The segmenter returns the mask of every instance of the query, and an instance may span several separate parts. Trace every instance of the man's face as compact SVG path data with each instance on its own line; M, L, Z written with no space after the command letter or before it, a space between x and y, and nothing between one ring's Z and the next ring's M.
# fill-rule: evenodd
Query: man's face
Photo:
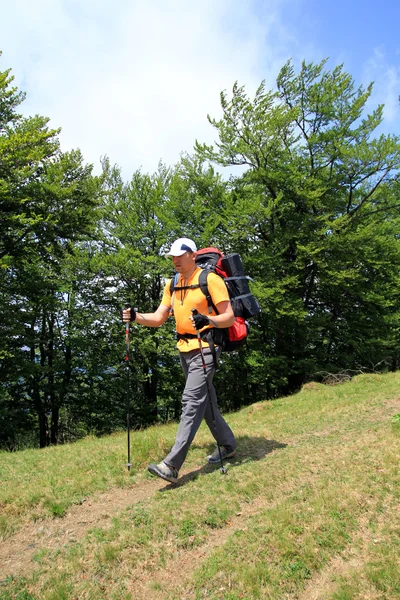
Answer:
M196 253L187 251L182 255L177 257L173 256L172 260L175 270L179 273L184 274L191 271L195 265L195 261Z

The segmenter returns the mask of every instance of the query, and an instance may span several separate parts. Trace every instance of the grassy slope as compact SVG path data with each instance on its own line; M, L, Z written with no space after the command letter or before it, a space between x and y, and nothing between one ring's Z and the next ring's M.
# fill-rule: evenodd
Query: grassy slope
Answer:
M166 486L114 516L110 525L94 527L86 536L54 551L44 545L36 551L32 575L7 577L0 584L0 600L124 599L151 598L291 599L320 598L326 600L344 600L356 598L398 598L400 594L400 477L399 473L400 423L394 416L400 414L400 372L383 375L363 375L341 386L327 387L315 383L305 387L299 394L272 402L258 403L228 417L239 440L239 451L226 476L204 465L204 456L212 447L206 427L200 430L185 465L186 471L197 471L197 475L184 477L182 486ZM84 440L74 445L12 454L0 453L1 509L0 526L5 539L29 523L51 516L61 518L72 504L106 489L126 487L134 498L135 490L145 482L147 462L160 459L172 444L177 425L167 425L132 434L132 461L135 467L128 475L126 468L126 436Z

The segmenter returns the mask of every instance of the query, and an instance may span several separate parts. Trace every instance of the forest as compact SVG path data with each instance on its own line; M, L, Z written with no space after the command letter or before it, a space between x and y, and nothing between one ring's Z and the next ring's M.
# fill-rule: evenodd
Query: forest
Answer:
M236 353L223 353L215 382L222 411L234 411L246 405L291 394L309 380L322 381L328 375L398 370L400 355L399 269L400 265L400 139L395 135L381 133L384 106L370 108L373 85L359 87L342 65L329 69L325 59L318 64L303 62L297 71L290 60L280 69L275 88L269 91L262 81L252 99L238 82L220 95L221 117L208 117L217 141L213 147L194 140L193 154L184 154L177 165L160 164L155 173L134 172L129 182L123 179L119 166L101 156L101 174L95 175L79 149L62 152L58 129L50 129L48 116L22 116L19 111L26 94L14 86L11 67L0 67L0 449L10 451L70 442L86 436L110 434L126 428L127 396L129 390L132 428L139 428L179 418L183 379L175 346L173 318L158 330L132 325L130 333L130 374L125 369L125 332L120 310L127 302L147 313L158 307L165 282L173 273L173 265L164 254L173 240L184 235L195 240L198 247L214 245L225 253L238 252L252 281L251 288L263 310L251 322L247 347Z

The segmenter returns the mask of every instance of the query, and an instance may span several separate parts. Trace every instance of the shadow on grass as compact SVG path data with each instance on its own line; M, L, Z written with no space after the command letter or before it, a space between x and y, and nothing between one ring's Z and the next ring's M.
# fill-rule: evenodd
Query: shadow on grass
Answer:
M236 438L237 444L237 451L235 457L224 461L224 465L228 470L244 464L256 461L261 460L274 451L280 449L287 447L287 444L261 437L240 436ZM168 484L163 488L158 491L162 492L180 487L201 476L206 475L216 470L221 468L220 464L212 465L206 463L205 465L181 476L176 484ZM211 445L206 454L210 454L215 450L215 445ZM194 448L199 446L193 445Z

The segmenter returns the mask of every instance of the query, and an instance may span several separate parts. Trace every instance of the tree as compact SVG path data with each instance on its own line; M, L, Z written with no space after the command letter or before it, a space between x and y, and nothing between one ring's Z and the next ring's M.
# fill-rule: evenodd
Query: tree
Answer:
M24 253L27 243L35 244L36 239L46 237L46 231L44 227L45 213L41 205L37 206L37 193L44 164L55 157L59 146L57 135L59 130L49 130L47 126L49 119L39 117L23 118L16 111L25 96L10 85L14 79L10 75L10 70L0 73L0 205L2 217L0 225L0 265L7 265L7 261Z
M107 191L105 195L101 225L103 233L96 255L96 271L108 288L110 305L114 307L114 314L111 319L119 318L121 308L127 301L144 312L153 312L160 302L162 290L171 265L161 253L167 244L170 234L168 229L172 216L166 222L163 218L171 177L170 171L161 165L153 176L145 175L138 170L127 185L122 181L119 169L104 162L104 171ZM171 400L175 406L175 399L171 397L176 379L180 376L176 356L173 350L173 334L172 323L168 323L160 330L133 326L131 346L132 388L134 401L132 421L138 427L156 421L158 413L171 414ZM119 320L118 325L122 333L122 324Z
M219 142L215 148L197 143L197 152L200 158L226 166L244 165L247 169L243 175L231 180L231 202L224 215L229 222L235 244L243 248L256 278L264 283L257 290L264 309L258 332L260 349L256 361L264 374L271 372L277 394L291 391L314 372L323 369L370 367L390 356L394 347L389 344L391 315L397 319L398 294L397 275L400 257L397 233L399 216L398 175L400 160L400 140L394 136L376 136L375 132L382 119L382 106L364 117L365 106L373 86L355 88L353 80L340 66L331 71L325 70L326 60L317 65L303 63L298 75L289 61L277 77L277 90L267 92L263 82L258 89L253 102L248 99L243 88L235 84L231 100L225 93L220 94L223 117L219 120L208 118L218 132ZM243 214L251 225L243 228Z
M104 158L102 174L96 178L78 150L61 153L56 130L49 130L46 117L21 117L17 111L25 96L13 87L9 70L0 74L0 379L0 446L13 449L38 442L42 445L73 440L83 435L110 433L125 426L126 386L124 330L119 313L126 301L146 312L152 312L160 302L162 289L174 270L162 252L179 236L193 237L200 246L215 245L225 252L239 251L263 311L252 323L247 352L222 356L216 385L220 402L225 410L292 392L305 380L325 370L399 368L399 182L400 144L397 136L379 136L376 131L382 119L382 106L365 115L372 88L357 87L341 65L329 72L324 61L317 65L303 63L297 74L289 61L279 73L276 90L267 91L263 82L251 102L243 87L234 84L232 98L221 94L222 119L210 121L220 136L216 147L197 144L195 156L184 156L173 169L163 165L151 176L137 170L126 184L119 169ZM182 375L174 346L173 319L160 330L132 326L131 347L132 425L137 427L179 416ZM212 164L246 167L225 182Z
M94 229L96 207L99 201L99 181L91 175L92 166L84 164L80 151L62 153L59 148L58 130L48 130L48 119L39 116L23 118L16 112L25 95L11 87L12 79L10 71L0 72L0 207L2 217L0 223L0 277L1 281L0 328L0 376L2 383L1 410L5 420L17 422L15 415L26 415L20 422L30 427L35 414L38 423L41 446L57 441L59 411L62 404L62 380L69 371L68 357L59 353L59 325L64 296L63 266L75 243L88 237ZM9 430L2 442L12 446L14 442Z

